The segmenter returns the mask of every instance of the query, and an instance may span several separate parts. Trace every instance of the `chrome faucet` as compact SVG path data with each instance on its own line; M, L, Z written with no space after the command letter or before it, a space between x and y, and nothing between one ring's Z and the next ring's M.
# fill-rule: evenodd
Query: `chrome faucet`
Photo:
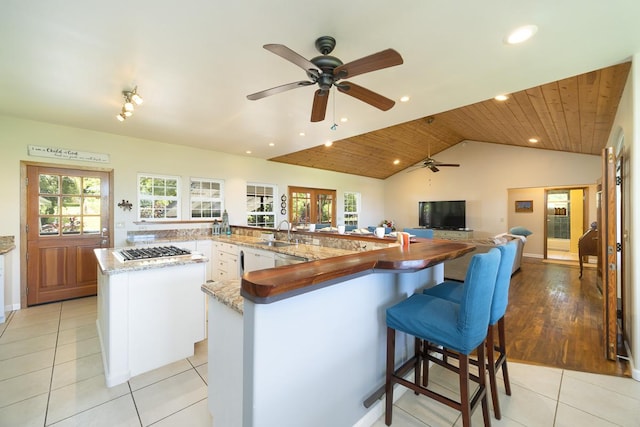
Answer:
M291 225L288 220L284 219L286 220L282 220L278 225L276 229L276 231L280 231L282 224L286 223L287 225L287 241L291 241Z

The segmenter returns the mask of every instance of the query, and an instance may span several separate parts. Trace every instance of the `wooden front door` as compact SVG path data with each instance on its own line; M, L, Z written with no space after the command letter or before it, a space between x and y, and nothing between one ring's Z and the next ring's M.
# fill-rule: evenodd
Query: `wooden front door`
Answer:
M26 279L27 306L97 294L97 263L92 249L110 246L109 229L110 195L110 172L34 165L27 165L26 176L26 220L27 258Z

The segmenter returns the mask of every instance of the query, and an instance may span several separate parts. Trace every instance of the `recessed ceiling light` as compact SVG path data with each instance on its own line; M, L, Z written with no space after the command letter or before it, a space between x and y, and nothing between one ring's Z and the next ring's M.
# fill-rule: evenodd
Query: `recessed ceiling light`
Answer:
M326 141L324 145L327 147L328 147L332 146L333 142L331 141Z
M304 137L305 135L305 133L304 132L300 132L299 135L300 136Z
M408 102L410 99L410 97L405 95L404 97L403 95L400 99L401 102Z
M540 141L536 138L531 138L527 141L534 144L539 142Z
M528 25L517 28L513 31L507 36L506 41L509 44L518 44L526 41L536 34L538 27L534 25Z
M272 142L268 144L270 147L276 146L274 145L276 144Z
M343 123L345 123L349 120L348 119L347 117L343 117L339 120Z
M250 150L246 150L245 153L248 154L252 154L252 151Z
M506 101L509 97L506 95L502 94L494 97L495 100L500 101Z
M394 160L393 163L394 165L398 165L400 162L400 160L398 159Z

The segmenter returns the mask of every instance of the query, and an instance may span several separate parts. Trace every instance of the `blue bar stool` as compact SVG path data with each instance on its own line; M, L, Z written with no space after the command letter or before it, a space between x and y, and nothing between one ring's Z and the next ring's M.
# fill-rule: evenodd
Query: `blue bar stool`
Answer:
M498 397L496 379L496 372L502 368L505 390L507 395L511 395L510 385L507 366L504 317L508 303L508 296L512 270L517 250L517 244L514 240L507 244L496 247L501 251L501 260L498 270L492 302L486 343L487 347L487 368L489 376L495 419L501 419L501 414ZM442 298L454 302L460 302L463 297L466 279L465 283L446 281L423 291L424 294ZM494 338L494 327L497 323L498 327L498 342L496 346ZM494 352L498 352L499 356L496 360Z
M422 394L462 412L463 427L470 427L472 411L481 403L485 426L491 426L487 402L484 364L478 364L478 375L474 376L469 371L469 354L476 349L479 358L484 361L485 342L489 321L491 305L500 258L500 250L493 248L488 253L473 255L466 276L466 284L460 304L429 295L415 294L386 310L387 336L387 358L385 392L386 396L386 406L385 423L391 426L393 402L393 385L397 383L411 389L417 394ZM422 342L444 347L449 350L457 352L460 389L460 402L456 401L430 390L420 384L422 346ZM395 365L395 342L396 330L414 336L416 344L414 356L396 370ZM402 378L413 367L415 371L415 382L408 381ZM470 397L469 380L477 382L479 386L474 394Z

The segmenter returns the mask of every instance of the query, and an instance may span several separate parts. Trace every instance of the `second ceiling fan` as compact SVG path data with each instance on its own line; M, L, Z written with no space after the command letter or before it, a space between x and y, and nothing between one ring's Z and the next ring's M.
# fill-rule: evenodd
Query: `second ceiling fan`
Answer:
M403 60L399 53L392 49L388 49L344 64L340 59L329 55L333 50L337 41L331 36L323 36L316 40L315 45L321 55L308 60L284 45L278 44L265 44L264 48L304 69L309 79L290 83L251 94L246 97L250 100L256 100L282 92L293 89L317 84L320 88L315 91L311 115L311 122L324 121L330 89L333 85L341 92L360 100L381 110L386 111L394 106L394 101L363 87L347 81L340 80L362 74L402 64Z

